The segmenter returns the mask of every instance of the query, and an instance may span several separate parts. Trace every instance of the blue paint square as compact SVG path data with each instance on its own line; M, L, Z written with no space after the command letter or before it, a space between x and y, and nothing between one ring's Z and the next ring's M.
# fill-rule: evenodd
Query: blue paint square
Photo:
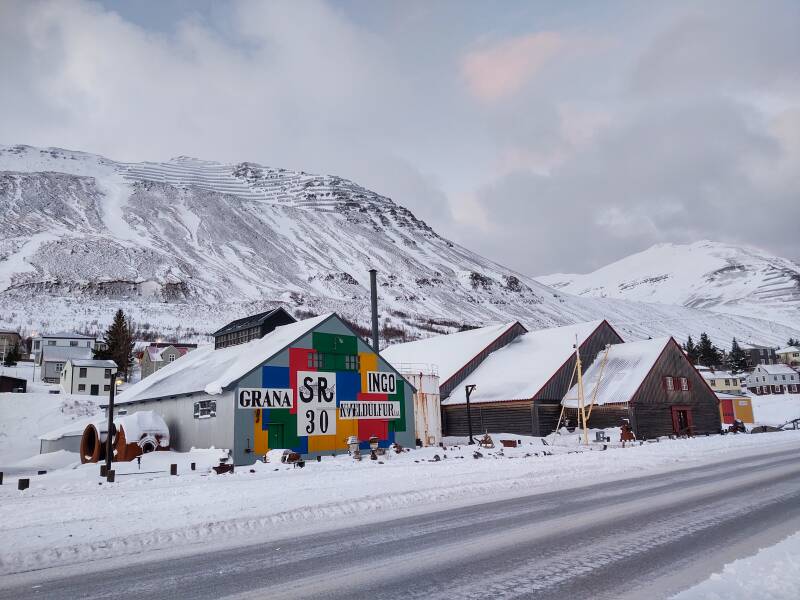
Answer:
M361 388L361 376L359 372L346 371L336 372L337 407L341 401L356 401Z

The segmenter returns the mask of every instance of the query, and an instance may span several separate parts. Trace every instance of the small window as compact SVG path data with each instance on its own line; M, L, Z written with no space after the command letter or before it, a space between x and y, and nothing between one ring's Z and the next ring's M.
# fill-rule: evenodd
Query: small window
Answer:
M710 379L709 382L710 386L715 386L715 379Z
M87 376L87 368L79 368L79 377L82 378L86 378Z
M779 385L774 385L772 386L774 394L775 393L780 393L781 389L781 386Z
M87 341L86 343L86 347L91 347L91 341Z
M106 379L110 379L111 377L111 369L105 369L104 372L104 376Z
M73 347L77 347L78 345L78 341L71 340L69 343L70 346Z
M85 384L79 384L78 387L78 391L85 391L86 387Z
M168 356L168 360L169 362L173 362L176 358L176 356L174 353L170 353Z
M110 386L111 385L108 384L104 385L104 391L110 391Z
M725 382L725 386L730 386L731 384L729 379L725 379L724 382Z
M674 391L674 381L672 377L667 376L664 380L667 391Z
M34 349L38 350L40 347L40 341L38 340L37 339L34 343Z
M47 343L48 346L56 346L56 341L54 340L48 340Z
M55 369L57 373L61 373L63 369L64 365L64 363L55 363Z
M216 401L212 400L206 400L202 401L194 402L194 418L201 419L216 417Z
M688 379L684 377L681 377L680 380L681 391L688 391L689 388Z
M782 375L782 380L785 381L786 381L786 375Z

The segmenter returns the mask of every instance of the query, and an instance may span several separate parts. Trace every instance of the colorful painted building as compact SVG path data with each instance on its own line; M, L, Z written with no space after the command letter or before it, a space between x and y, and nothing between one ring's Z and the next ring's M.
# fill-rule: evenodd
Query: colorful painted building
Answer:
M309 457L348 451L348 438L356 435L364 449L372 436L377 436L381 448L396 442L407 447L415 444L413 386L333 313L320 316L275 327L261 338L222 348L202 347L181 357L119 395L116 404L131 413L140 410L153 410L163 417L169 428L172 449L183 451L196 447L230 448L236 465L250 464L271 449L289 449Z

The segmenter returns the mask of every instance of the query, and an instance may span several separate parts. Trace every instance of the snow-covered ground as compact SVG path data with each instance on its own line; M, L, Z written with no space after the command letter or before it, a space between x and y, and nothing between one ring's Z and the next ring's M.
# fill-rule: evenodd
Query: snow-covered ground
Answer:
M238 469L234 474L218 475L208 472L221 453L207 450L184 454L161 452L143 456L140 470L136 462L116 465L117 482L109 485L98 477L98 464L78 465L31 478L31 488L20 493L12 475L0 489L0 538L8 542L0 546L0 572L6 573L192 544L251 539L290 534L314 528L329 528L424 511L480 501L602 482L788 448L800 446L800 431L757 435L715 436L684 440L668 440L631 447L575 452L576 435L570 434L555 447L543 445L540 439L495 435L495 441L505 437L523 440L518 448L482 450L482 458L473 459L473 449L464 446L415 450L357 463L345 455L308 463L304 469L269 462ZM169 476L169 463L178 463L178 477ZM197 471L189 471L189 462L197 462Z
M755 425L764 425L779 426L784 424L791 420L800 418L800 394L783 394L779 395L752 395L751 398L754 414Z
M761 550L754 556L737 560L725 566L721 573L715 573L707 580L673 597L674 600L795 600L800 597L800 533L796 533L775 545Z

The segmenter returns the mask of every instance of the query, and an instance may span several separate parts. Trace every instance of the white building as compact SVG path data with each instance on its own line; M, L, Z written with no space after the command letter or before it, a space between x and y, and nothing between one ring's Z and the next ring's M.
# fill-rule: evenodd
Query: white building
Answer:
M113 383L113 377L117 370L117 365L110 360L76 359L68 359L61 370L60 383L62 389L66 394L109 395L110 387Z
M796 346L788 346L778 350L776 353L780 362L788 365L794 367L800 366L800 347Z
M795 393L800 392L800 375L790 367L784 364L761 364L756 366L750 375L747 380L747 386L750 391L756 394L772 394Z
M39 364L43 348L51 347L70 348L89 348L91 351L95 346L95 337L84 335L72 332L58 332L50 334L43 334L37 335L32 338L32 343L31 354L38 365Z

